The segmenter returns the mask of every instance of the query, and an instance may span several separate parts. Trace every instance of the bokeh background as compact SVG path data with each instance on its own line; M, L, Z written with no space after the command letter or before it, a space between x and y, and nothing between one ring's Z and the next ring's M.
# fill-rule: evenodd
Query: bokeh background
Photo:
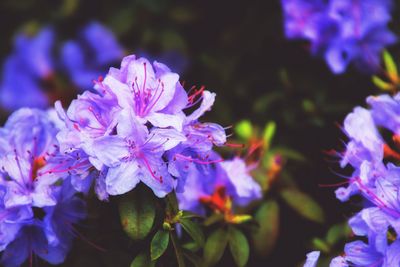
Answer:
M305 254L313 248L311 240L315 237L323 236L332 224L343 222L352 215L356 207L339 203L334 196L334 187L321 188L318 184L329 184L341 181L335 173L346 174L344 170L339 170L335 160L325 154L324 150L343 149L342 141L345 137L340 128L343 118L357 105L363 105L365 96L379 92L371 82L370 77L351 69L346 74L338 76L333 75L323 61L310 56L307 43L289 41L284 38L280 0L221 1L145 0L16 0L0 0L0 57L1 63L12 50L13 38L17 32L28 27L53 25L60 40L72 39L87 22L98 21L111 29L128 52L163 61L177 72L188 87L193 85L204 86L218 95L214 110L206 115L208 119L224 125L232 125L245 118L262 127L271 119L277 123L277 131L274 141L275 146L290 147L302 155L306 161L289 161L285 167L291 174L301 189L313 196L325 211L325 223L319 224L303 219L282 203L279 239L269 258L263 259L251 256L249 266L296 266L305 258ZM93 215L83 227L87 238L107 246L107 252L103 252L83 242L75 246L64 266L128 266L135 248L120 230L116 208L112 203L101 205L94 201L91 208ZM399 34L399 21L396 15L400 12L397 6L391 28ZM400 55L399 45L389 49L395 59ZM229 260L222 265L231 266Z

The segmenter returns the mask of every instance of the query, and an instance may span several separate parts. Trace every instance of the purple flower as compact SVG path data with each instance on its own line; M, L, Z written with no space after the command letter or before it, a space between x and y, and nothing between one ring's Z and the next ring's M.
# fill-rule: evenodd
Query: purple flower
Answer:
M110 30L106 28L98 22L92 22L83 29L78 40L71 41L67 41L62 48L62 61L73 82L82 90L86 90L92 88L93 80L95 80L100 76L106 74L107 69L110 65L119 61L123 56L123 50Z
M367 102L371 107L371 113L375 122L377 126L382 126L392 131L394 135L400 134L400 118L399 120L400 113L400 94L396 94L394 97L388 96L390 95L371 96L367 98Z
M356 241L346 244L345 249L346 256L345 259L350 262L355 266L380 266L383 260L383 256L376 248L373 244L366 244L361 241Z
M375 72L379 70L380 56L381 51L386 47L393 44L397 41L397 37L386 27L391 18L390 14L392 7L392 1L388 0L381 1L377 0L342 0L314 1L282 0L285 18L285 24L286 36L291 39L296 38L306 39L310 41L312 52L325 58L329 66L334 73L343 73L351 62L355 63L356 67L363 72Z
M302 38L307 39L312 41L318 39L319 29L319 23L324 22L324 13L327 9L327 4L322 0L313 0L309 1L305 0L282 0L282 4L284 16L284 20L285 32L287 38L292 39Z
M49 100L44 89L44 83L50 81L54 72L52 55L51 55L54 39L54 32L49 28L45 28L33 37L23 33L18 34L15 40L14 46L14 50L11 55L7 58L4 64L2 81L0 85L0 100L2 107L8 110L14 110L21 107L31 107L44 108L49 105Z
M82 148L86 141L99 137L109 135L114 129L118 123L117 119L121 110L115 95L104 86L104 90L99 90L95 93L87 91L80 95L79 95L77 99L72 101L66 113L63 109L60 102L56 102L55 107L60 118L65 123L65 127L61 128L60 132L57 137L61 145L61 150L64 152Z
M5 248L1 258L1 262L5 267L19 266L28 259L31 261L34 254L52 264L59 264L64 262L66 256L71 247L73 238L78 234L73 225L86 217L85 204L81 199L77 197L69 182L67 182L57 188L54 193L57 200L57 205L46 207L41 210L36 208L30 209L34 211L29 218L23 218L14 223L19 226L18 232L10 243ZM26 205L22 207L28 208Z
M355 168L352 179L350 179L350 185L346 188L340 188L335 192L338 199L345 201L351 196L359 192L361 186L369 185L375 181L376 173L385 168L381 162L384 155L384 143L375 125L370 111L360 107L356 107L353 112L347 116L344 122L344 131L350 139L342 156L341 167L344 167L348 164Z
M62 152L68 154L79 153L81 160L89 161L97 171L84 176L79 171L76 179L72 176L72 183L77 190L85 191L95 179L95 189L101 199L106 199L108 195L124 194L134 188L141 181L151 188L158 197L163 197L176 188L180 192L186 190L185 181L190 174L186 169L186 164L209 165L218 162L208 158L215 152L211 151L215 145L222 146L226 141L225 131L219 124L199 122L199 118L213 106L215 94L204 90L204 88L190 90L188 95L179 82L179 76L163 64L156 62L150 64L148 59L131 56L123 58L120 69L111 68L104 80L95 81L94 92L85 92L70 104L66 112L62 109L60 102L56 103L56 109L63 124L57 136ZM251 184L249 188L244 189L238 194L243 198L253 198ZM195 109L188 115L184 112L190 108ZM243 179L248 180L243 167Z
M340 26L340 31L337 37L331 42L331 46L327 49L326 56L327 61L331 68L336 73L343 73L350 61L354 61L359 69L368 72L376 72L379 66L380 60L380 52L387 46L395 43L397 38L394 34L387 29L387 23L390 21L391 1L387 0L382 1L372 0L366 0L362 1L356 0L347 1L341 0L330 0L329 16L333 18Z
M134 115L127 112L121 115L121 122L117 126L117 135L102 137L95 140L92 145L93 157L109 168L105 180L107 192L112 195L124 194L132 189L141 181L150 187L158 197L163 197L175 187L175 181L168 172L167 164L162 157L165 151L170 150L186 138L177 131L173 129L154 129L149 132L147 128L135 120Z
M48 205L55 205L56 202L51 193L50 187L58 180L58 176L49 175L48 171L52 168L52 164L48 162L57 151L58 147L55 137L57 130L48 119L44 111L29 109L20 109L10 116L4 128L4 135L1 136L8 145L1 157L1 168L0 173L7 191L4 200L6 208L22 205L32 205L40 207ZM40 180L37 178L43 175Z
M219 124L213 123L202 123L197 120L207 111L209 111L214 103L216 95L208 91L201 91L201 102L200 107L191 113L190 115L185 118L184 123L183 131L187 139L186 143L184 145L195 148L199 152L207 152L211 150L214 145L219 146L223 146L226 142L227 138L224 129ZM197 94L196 91L193 95ZM190 97L191 100L193 96Z
M111 88L118 98L119 105L123 108L132 110L140 123L144 124L149 122L156 127L167 127L171 126L180 131L182 127L185 116L182 110L187 106L188 102L187 94L179 82L179 75L172 73L168 67L158 62L154 62L153 66L144 58L137 58L133 55L124 58L119 69L111 68L108 75L105 78L103 84Z
M33 214L32 210L27 206L19 206L7 209L4 205L4 197L6 193L6 188L2 185L0 185L0 245L0 251L2 251L6 248L9 243L13 241L21 228L24 222L32 218Z
M245 162L240 158L236 157L231 160L227 160L219 163L226 174L228 181L231 185L233 193L232 193L234 201L237 205L244 206L256 199L261 198L262 194L260 185L251 177L249 173L250 171L247 166Z
M258 183L256 183L250 175L245 162L239 158L227 161L222 161L220 157L216 154L212 154L208 159L216 164L197 162L186 162L184 168L187 172L187 176L183 192L177 194L181 210L187 210L204 215L205 209L204 204L208 204L212 208L224 212L226 201L231 201L236 206L243 206L261 197L261 189Z
M338 257L333 258L329 266L330 267L349 267L349 266L344 257L340 256L336 256Z
M0 142L4 145L0 153L1 162L0 177L0 250L2 254L0 261L5 267L19 266L34 254L52 264L58 264L63 262L71 246L72 240L77 231L73 229L73 224L83 219L86 215L83 201L76 196L76 191L71 187L70 177L79 174L76 170L81 168L80 163L64 157L60 154L56 136L58 130L47 112L33 109L20 109L11 115L6 124L0 131Z
M347 116L344 122L344 131L351 140L348 145L340 165L343 167L349 163L354 167L359 167L364 160L375 161L381 161L383 158L383 141L375 125L370 111L360 107L356 107L352 113Z
M320 252L318 251L313 251L307 254L307 259L303 267L316 267L317 265L318 259L320 255Z
M356 236L366 237L368 242L358 240L347 244L344 249L345 255L336 258L331 262L331 266L398 266L400 262L399 252L400 244L398 237L400 233L400 200L399 196L400 182L400 168L398 164L400 157L398 150L399 146L398 131L399 127L397 119L399 107L398 95L394 96L383 95L378 97L368 97L367 101L371 106L370 110L358 107L345 118L344 130L350 139L347 146L341 162L341 166L351 165L354 169L348 188L339 188L336 192L337 197L344 202L353 194L359 194L365 198L365 207L357 214L349 220L349 224Z

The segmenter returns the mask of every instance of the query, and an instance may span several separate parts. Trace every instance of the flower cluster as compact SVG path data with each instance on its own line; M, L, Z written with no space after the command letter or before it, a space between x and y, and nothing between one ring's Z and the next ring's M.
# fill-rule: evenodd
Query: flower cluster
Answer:
M141 182L151 188L155 195L161 198L176 189L180 208L202 214L206 207L224 215L226 221L232 223L244 221L247 217L234 215L234 207L248 204L262 195L260 186L249 176L250 169L243 160L237 157L225 162L220 155L214 151L214 147L227 145L225 129L218 124L199 121L200 117L213 106L216 95L201 88L193 88L187 93L180 83L178 74L174 73L165 65L158 62L151 63L146 59L132 55L124 58L119 69L111 68L106 76L95 81L94 90L86 91L80 95L64 110L59 100L55 105L56 109L48 111L24 108L15 112L0 131L0 251L3 251L1 261L6 267L19 266L34 254L54 265L63 262L72 242L73 236L78 234L73 225L85 217L85 204L76 193L87 194L93 186L100 200L107 200L110 195L120 195L129 192Z
M179 82L179 76L163 64L155 61L152 65L147 59L132 55L124 58L119 69L111 68L105 78L96 81L95 92L86 91L70 104L66 112L62 108L59 102L55 105L59 115L66 125L57 136L64 154L78 153L93 164L95 175L89 175L85 178L75 179L73 184L78 191L87 190L91 183L90 178L95 177L95 189L100 199L107 199L108 195L120 195L132 190L140 181L151 188L156 196L163 197L176 188L181 208L194 211L201 212L200 204L218 188L225 188L241 205L261 195L260 188L247 173L246 166L239 158L229 162L223 162L222 158L213 150L213 146L222 146L227 142L224 128L217 124L200 122L199 118L213 106L215 94L200 88L193 88L187 93ZM233 168L237 168L234 175Z
M282 4L284 12L286 37L290 39L303 39L308 40L311 44L311 50L313 54L324 57L332 71L335 73L343 73L346 69L350 62L354 62L357 67L362 71L367 72L376 72L379 67L380 53L383 48L396 42L396 36L386 27L391 18L390 14L392 7L392 0L331 0L327 1L321 0L282 0Z
M94 78L99 76L105 74L109 65L121 59L123 55L122 49L111 32L99 23L93 22L85 27L77 41L67 41L62 46L60 60L57 56L55 44L55 34L53 29L49 27L43 29L34 35L23 32L18 34L15 39L14 50L4 63L2 80L0 86L0 105L5 109L11 111L23 107L47 108L55 100L60 93L60 76L66 72L73 85L81 90L90 89Z
M261 198L262 194L259 184L255 182L249 174L249 170L245 163L242 159L237 157L231 160L223 161L219 156L215 156L216 160L221 160L212 167L208 166L192 164L183 166L182 170L187 172L186 185L182 193L177 194L181 210L186 210L194 212L198 214L205 214L205 208L209 208L215 212L223 215L225 221L234 223L242 217L234 215L233 209L233 205L244 206L248 204L255 199Z
M365 200L365 208L349 220L349 224L356 236L364 237L367 242L359 240L349 243L345 246L344 255L334 259L330 266L400 266L400 260L398 256L400 252L399 226L400 218L400 201L399 197L400 183L400 155L399 151L400 145L400 123L399 119L400 113L400 93L393 97L386 95L367 97L367 103L371 106L370 110L357 106L352 113L347 116L344 122L344 130L350 140L347 144L345 152L341 155L341 167L350 165L354 170L347 187L342 187L336 190L336 195L339 200L346 201L353 195L357 194L362 195Z
M85 203L77 195L70 182L71 176L74 172L75 162L68 156L61 155L56 137L58 131L54 114L40 110L23 108L17 111L11 115L4 127L0 129L0 251L3 251L0 262L4 266L8 267L19 266L28 259L32 261L34 254L52 264L58 264L63 262L72 244L73 237L78 234L73 225L86 217Z

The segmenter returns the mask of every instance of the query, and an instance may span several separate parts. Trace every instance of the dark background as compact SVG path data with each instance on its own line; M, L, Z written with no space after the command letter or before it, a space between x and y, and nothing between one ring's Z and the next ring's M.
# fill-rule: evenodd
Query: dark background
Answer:
M279 0L227 1L129 0L87 0L83 1L73 0L58 1L52 0L0 0L0 58L2 62L12 48L12 40L16 32L28 24L55 25L60 40L73 38L78 30L87 22L97 20L111 28L129 53L145 54L155 58L166 58L167 63L177 70L187 85L205 85L208 89L217 93L217 100L213 110L207 114L207 119L225 125L230 125L242 119L248 119L262 127L269 120L275 120L279 128L273 144L295 149L307 158L307 162L301 164L289 162L286 167L292 174L302 190L312 195L324 208L327 217L326 224L320 225L302 219L289 209L282 209L281 232L277 245L270 258L262 260L251 255L250 266L294 266L303 260L311 247L310 238L324 234L331 224L343 221L351 215L351 211L334 198L334 188L320 188L317 184L327 184L341 181L331 169L346 174L343 170L339 170L336 162L329 161L323 151L331 148L342 150L345 137L338 126L355 105L364 105L365 96L380 93L372 84L369 76L361 74L351 68L344 75L336 76L331 73L322 59L313 58L309 52L307 43L299 41L289 41L284 38L281 9ZM112 203L101 206L94 202L92 210L100 209L98 215L89 219L97 223L93 225L87 224L86 235L108 248L108 252L101 252L84 243L76 246L64 266L121 266L131 251L121 244L130 242L112 231L118 231L118 222L110 219L116 211ZM389 48L396 59L399 52L399 46ZM96 237L99 233L107 233L109 237ZM167 56L172 51L179 57ZM400 25L397 19L391 26Z

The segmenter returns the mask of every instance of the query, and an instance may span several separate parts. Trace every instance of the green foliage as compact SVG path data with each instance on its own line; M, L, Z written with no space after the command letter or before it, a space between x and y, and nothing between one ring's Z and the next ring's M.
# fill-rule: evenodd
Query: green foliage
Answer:
M386 50L384 50L383 55L383 60L384 66L386 73L386 78L390 81L386 81L377 76L376 75L372 76L372 81L375 85L376 86L382 90L387 91L393 92L397 91L400 84L400 79L398 75L398 70L395 62L393 58L390 53Z
M184 257L190 261L193 265L195 267L201 267L202 261L202 259L196 254L190 251L187 251L187 250L183 252Z
M327 233L325 239L328 244L332 246L337 244L340 240L344 239L346 236L350 235L351 231L347 223L343 223L341 224L337 224L332 226Z
M306 194L294 188L288 188L281 191L280 194L284 201L299 214L305 218L318 223L324 223L324 213L322 209L318 203Z
M215 214L213 214L207 218L205 219L203 224L206 226L210 226L214 224L223 220L224 218L225 217L221 214L213 213Z
M185 263L183 251L181 246L180 245L179 241L176 236L173 232L170 232L170 238L172 242L174 249L177 261L177 266L180 267L185 267L186 265Z
M275 244L277 240L279 233L279 206L275 200L270 200L263 202L257 210L254 216L254 220L258 223L258 228L252 234L252 241L256 252L261 256L265 257L269 255Z
M169 232L168 232L164 230L159 230L154 236L151 242L150 253L152 262L153 261L157 259L163 255L168 246L169 242Z
M236 264L240 267L245 266L249 258L250 250L247 238L246 237L241 231L233 227L229 227L229 247Z
M235 132L238 136L240 138L244 140L249 140L252 136L253 132L253 128L251 122L247 120L244 120L240 122L235 126Z
M329 253L330 252L330 248L329 244L328 244L323 240L319 238L315 238L312 240L313 246L317 249L315 250L321 251L325 253Z
M130 193L122 196L119 203L120 218L122 226L127 235L134 240L140 240L145 238L150 232L153 226L155 219L156 213L155 208L154 195L148 191L149 190L143 187L139 187Z
M383 54L383 58L385 66L385 68L388 73L389 78L393 81L397 79L398 75L398 70L393 58L387 50L384 50Z
M273 121L269 121L271 122L268 122L264 129L263 134L263 139L266 145L267 143L268 147L271 143L276 131L276 123Z
M180 224L181 224L183 229L187 232L200 247L203 247L205 242L205 238L201 228L199 224L191 221L188 219L183 218L183 219L180 220Z
M375 85L376 86L381 89L385 91L391 91L392 89L392 84L389 83L384 81L380 78L377 76L373 76L372 79L372 81Z
M227 230L223 228L219 228L212 233L211 234L208 238L205 244L204 251L204 260L205 266L213 266L220 260L223 255L228 242L228 232Z
M140 253L140 254L136 256L134 260L132 262L130 266L131 267L153 267L155 266L155 262L151 260L147 253Z

